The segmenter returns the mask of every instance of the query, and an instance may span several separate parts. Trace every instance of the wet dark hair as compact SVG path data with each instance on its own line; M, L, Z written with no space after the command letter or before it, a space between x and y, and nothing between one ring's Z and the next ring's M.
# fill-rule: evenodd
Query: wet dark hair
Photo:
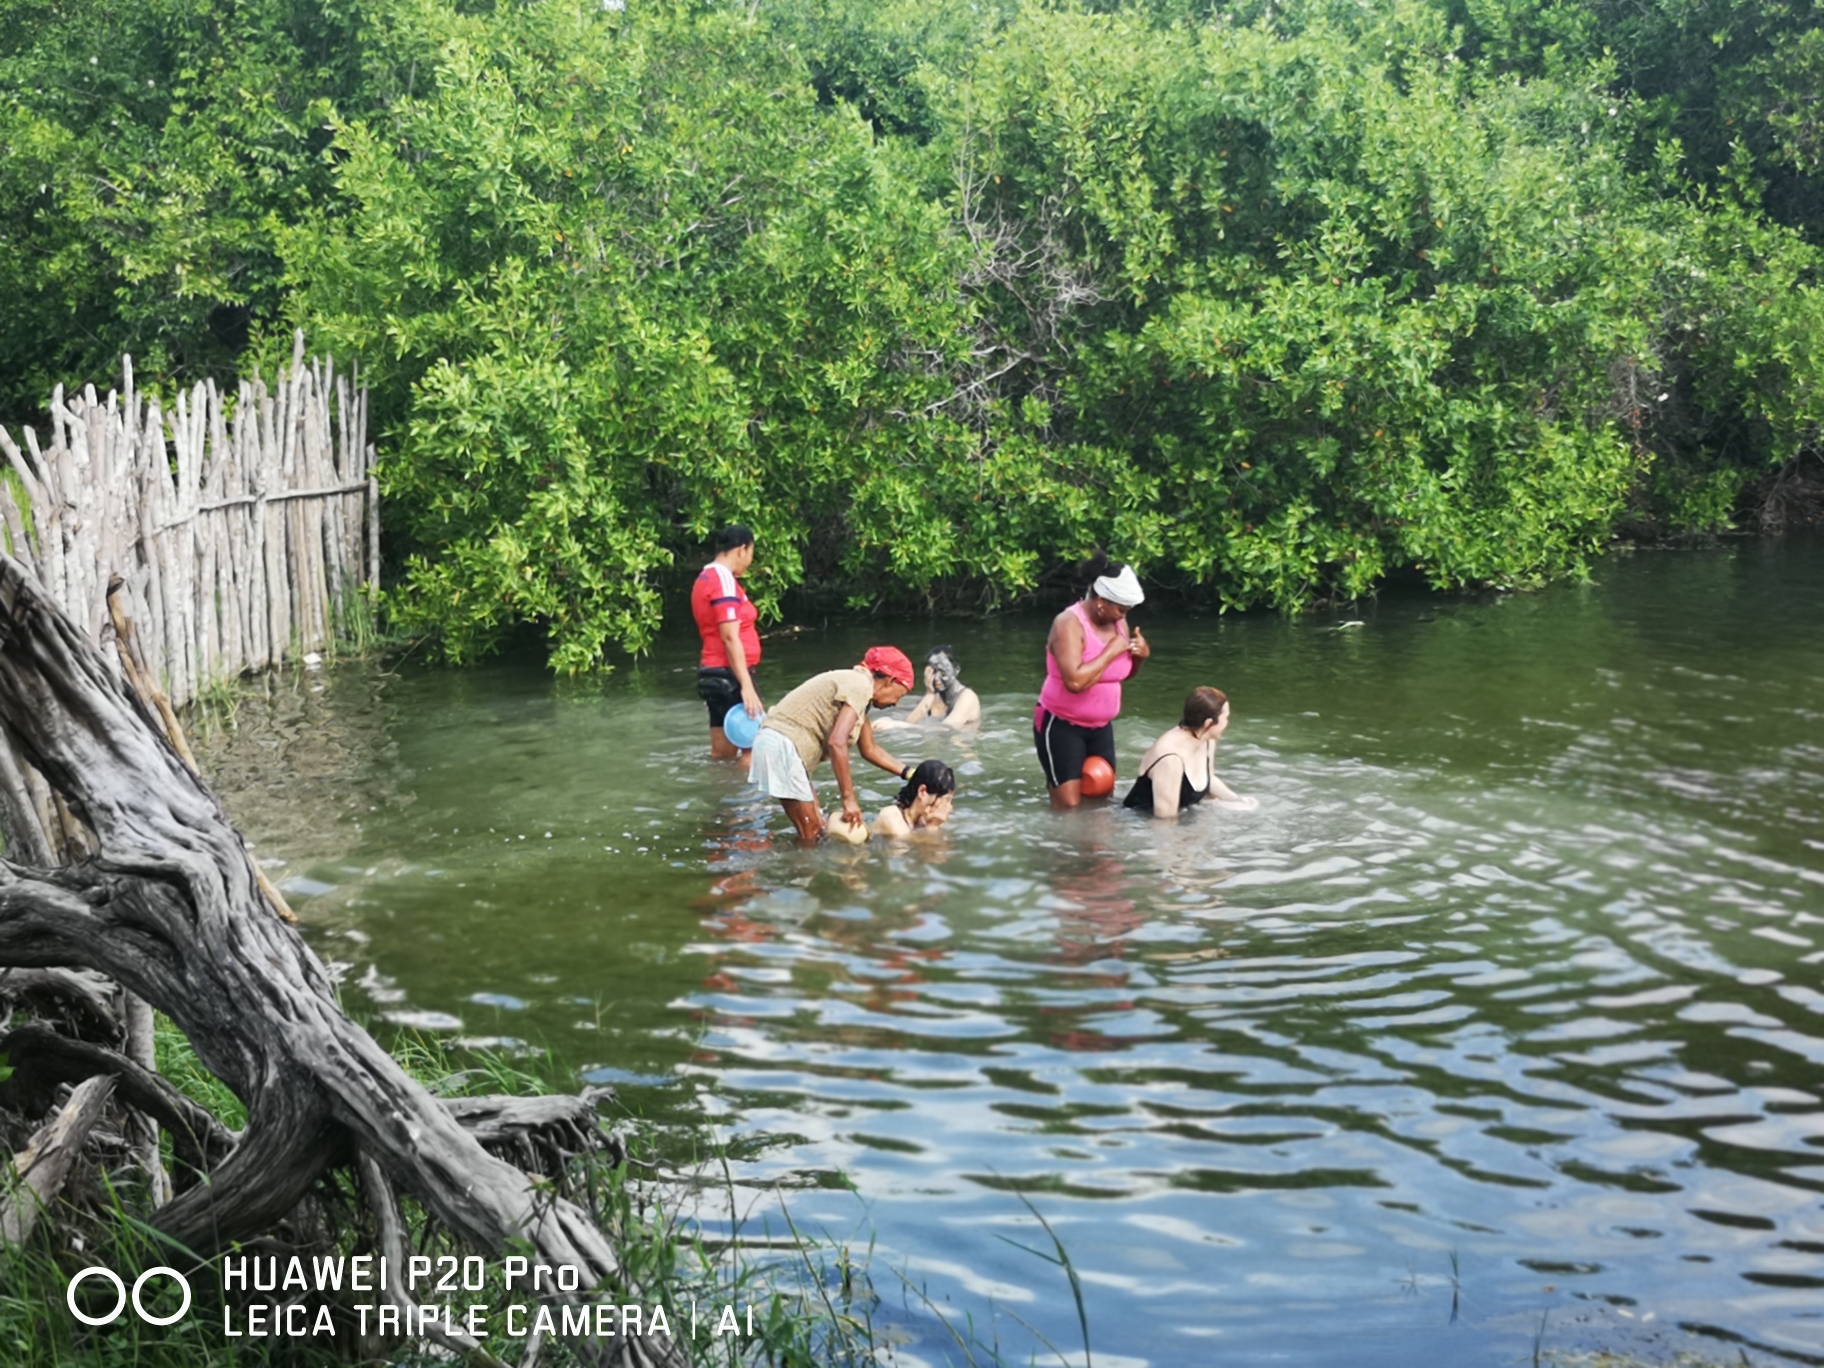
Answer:
M719 529L713 534L712 543L718 555L753 544L755 539L753 532L746 525L730 524Z
M1204 686L1192 691L1186 698L1180 725L1194 734L1207 724L1219 720L1224 709L1229 706L1229 701L1222 691L1212 687Z
M941 760L930 759L921 762L894 799L895 805L903 811L908 810L916 800L921 786L934 798L955 792L955 777L951 768Z
M1085 592L1089 591L1096 579L1105 575L1112 577L1119 576L1127 567L1125 563L1112 560L1104 550L1097 549L1092 556L1080 563L1077 573L1078 587Z

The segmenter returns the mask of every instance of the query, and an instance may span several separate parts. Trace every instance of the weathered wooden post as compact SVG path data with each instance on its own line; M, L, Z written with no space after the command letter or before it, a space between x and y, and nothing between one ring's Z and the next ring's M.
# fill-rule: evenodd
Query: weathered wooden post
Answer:
M147 676L180 708L211 682L277 664L290 655L325 649L347 625L346 612L356 593L373 600L379 568L379 506L374 447L366 440L367 399L356 378L339 376L328 358L307 364L301 331L270 392L257 374L240 382L231 398L208 380L177 394L169 414L136 387L131 358L123 357L123 393L52 394L50 446L26 428L23 449L1 428L0 443L17 486L0 479L0 529L10 552L30 566L60 604L100 642L110 627L105 588L113 575L124 579L131 617L141 625Z

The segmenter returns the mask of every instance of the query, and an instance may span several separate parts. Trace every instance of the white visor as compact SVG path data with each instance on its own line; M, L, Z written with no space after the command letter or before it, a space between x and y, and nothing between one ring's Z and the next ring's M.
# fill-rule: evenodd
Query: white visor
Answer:
M1092 590L1096 595L1115 605L1130 609L1141 604L1146 596L1132 568L1124 565L1119 573L1113 576L1100 576L1093 581Z

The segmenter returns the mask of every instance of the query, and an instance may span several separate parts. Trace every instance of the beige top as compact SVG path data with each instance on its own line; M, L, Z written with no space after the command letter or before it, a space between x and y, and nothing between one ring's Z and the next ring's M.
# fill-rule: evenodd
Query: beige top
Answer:
M782 733L792 742L804 763L807 774L813 773L828 754L828 739L842 705L847 704L864 720L873 698L873 675L860 666L819 673L793 690L767 712L763 727Z

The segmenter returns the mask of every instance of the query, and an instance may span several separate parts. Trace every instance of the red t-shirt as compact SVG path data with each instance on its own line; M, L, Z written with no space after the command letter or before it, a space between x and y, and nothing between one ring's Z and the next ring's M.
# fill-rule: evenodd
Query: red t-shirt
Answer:
M749 669L757 666L761 657L761 644L756 628L757 612L736 576L724 566L711 562L697 577L691 595L692 612L702 638L700 666L707 668L729 668L730 662L719 631L719 624L727 622L739 623L739 637Z

